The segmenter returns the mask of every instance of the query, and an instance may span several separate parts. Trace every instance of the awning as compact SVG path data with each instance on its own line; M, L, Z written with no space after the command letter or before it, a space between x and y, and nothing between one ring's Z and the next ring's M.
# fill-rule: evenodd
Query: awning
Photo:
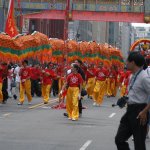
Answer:
M43 11L36 13L27 14L23 15L23 18L32 19L51 19L64 20L65 18L65 11L61 10L63 11L59 10L46 10L48 11Z

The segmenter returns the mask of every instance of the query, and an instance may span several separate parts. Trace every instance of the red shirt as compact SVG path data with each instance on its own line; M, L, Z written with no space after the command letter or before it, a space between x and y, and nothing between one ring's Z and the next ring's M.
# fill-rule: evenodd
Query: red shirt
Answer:
M131 73L132 72L128 71L127 70L126 75L124 79L124 83L127 87L128 86L131 74Z
M32 67L31 70L31 79L36 80L40 78L41 74L41 72L39 68Z
M117 79L117 72L113 70L112 69L109 73L109 78Z
M95 73L96 73L96 71L95 68L91 68L86 71L86 78L88 80L89 78L92 78L95 77ZM92 72L90 73L90 72ZM88 71L89 70L89 71ZM92 74L91 74L92 73Z
M76 73L72 73L68 75L67 78L67 83L68 83L70 87L79 87L79 86L83 81L82 77L79 73L75 74Z
M21 80L23 80L29 78L30 78L31 72L30 73L30 68L28 67L24 68L21 68L20 70L20 74Z
M60 76L62 76L63 72L63 66L59 66L57 69L57 74Z
M96 72L96 79L101 81L105 81L107 76L108 76L109 73L108 70L107 70L103 68L102 69L98 69Z
M8 69L7 65L2 65L2 79L8 78L7 77L8 73Z
M119 82L122 83L125 77L125 73L123 71L119 71L118 78L119 76Z
M51 74L50 75L46 75L45 73L42 74L43 80L43 84L46 85L50 84L51 86L52 82L52 79L56 77L56 75L54 71L49 69L47 69L43 70L47 73Z
M3 69L0 69L0 83L4 82L3 81Z

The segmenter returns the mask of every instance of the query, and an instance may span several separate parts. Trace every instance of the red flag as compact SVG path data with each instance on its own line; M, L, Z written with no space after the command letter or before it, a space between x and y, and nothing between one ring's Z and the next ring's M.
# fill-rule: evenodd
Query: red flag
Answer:
M6 32L9 36L13 37L19 34L19 33L16 26L14 15L14 0L10 0L9 3L9 5L7 17L5 28L5 34Z

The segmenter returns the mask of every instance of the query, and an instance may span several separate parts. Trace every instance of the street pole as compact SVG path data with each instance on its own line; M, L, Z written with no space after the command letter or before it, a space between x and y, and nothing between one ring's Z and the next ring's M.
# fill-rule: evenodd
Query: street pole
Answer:
M68 38L68 29L69 19L70 5L70 0L66 0L66 7L65 14L64 27L64 40L67 40Z
M5 31L5 0L2 0L3 10L3 20L2 18L3 22L3 26L1 27L3 27L3 31Z

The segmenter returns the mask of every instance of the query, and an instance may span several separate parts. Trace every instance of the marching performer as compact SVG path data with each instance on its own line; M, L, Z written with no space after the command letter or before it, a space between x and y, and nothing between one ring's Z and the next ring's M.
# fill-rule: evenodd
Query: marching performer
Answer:
M26 60L25 59L22 63L22 68L21 68L19 73L21 81L20 84L20 97L18 105L22 105L24 102L24 98L25 100L24 94L26 93L28 100L28 104L30 105L32 100L31 91L31 87L30 74L31 76L30 68L28 66L28 61Z
M53 64L49 63L48 66L48 68L43 69L42 72L42 93L44 104L48 104L49 99L50 95L50 92L52 84L53 78L57 77L56 76L55 72L50 68L52 68L51 65Z
M100 106L102 104L103 100L103 98L105 94L107 88L106 83L106 79L108 75L108 70L107 70L103 67L103 63L101 63L103 62L99 63L98 68L96 72L96 82L93 92L93 98L94 102L93 105L96 106Z
M72 119L73 121L78 120L79 116L79 111L78 104L80 97L81 99L80 92L81 94L83 80L81 76L78 72L79 66L76 64L72 64L71 67L71 73L67 76L67 80L65 86L66 87L68 87L66 99L66 108L68 115L68 119Z
M127 91L127 89L131 75L131 72L126 70L128 69L126 68L125 68L123 73L121 74L121 78L122 82L121 83L120 96L122 97L126 95Z
M3 68L1 64L0 66L0 105L3 101L3 95L2 91L3 79Z
M110 72L109 71L109 76L108 77L110 82L109 83L109 88L107 92L108 96L108 97L115 96L116 96L116 86L117 82L116 84L117 80L117 73L114 68L116 67L114 66L112 66Z
M89 66L86 72L86 78L87 82L86 87L87 93L90 98L92 98L93 91L95 84L95 75L96 69L94 68L94 64L89 64Z

